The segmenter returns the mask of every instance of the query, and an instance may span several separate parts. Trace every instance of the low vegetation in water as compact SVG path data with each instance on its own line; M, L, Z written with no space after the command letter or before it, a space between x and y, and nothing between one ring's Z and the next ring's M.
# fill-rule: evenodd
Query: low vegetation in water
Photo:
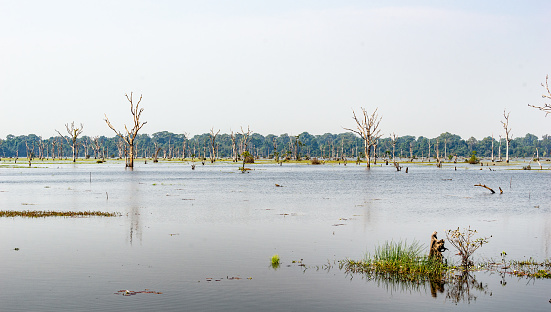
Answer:
M104 217L114 217L122 215L118 212L114 212L88 211L33 211L29 210L21 211L6 210L2 210L0 213L0 217L23 217L32 218L55 217L93 217L97 216Z
M280 259L278 254L274 254L271 259L271 264L272 268L276 269L279 268L280 264Z
M371 277L382 277L388 279L394 279L398 281L418 283L436 279L441 280L443 276L450 268L444 263L430 259L422 252L423 248L419 243L415 242L409 244L402 242L394 242L390 241L381 246L377 247L373 255L367 254L364 259L360 261L356 261L348 259L340 262L340 268L349 273L363 273Z

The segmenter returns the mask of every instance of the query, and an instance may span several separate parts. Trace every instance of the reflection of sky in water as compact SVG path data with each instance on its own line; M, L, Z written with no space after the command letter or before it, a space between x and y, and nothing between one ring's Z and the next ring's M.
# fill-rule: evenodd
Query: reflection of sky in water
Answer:
M461 165L458 169L411 166L408 174L397 172L390 166L367 171L357 166L292 166L254 165L255 172L240 174L234 165L199 165L193 172L189 165L141 164L132 172L117 165L62 165L36 169L1 169L0 178L0 203L2 209L25 210L96 210L121 212L124 216L117 218L97 218L1 219L0 226L3 271L0 310L27 310L33 307L42 310L91 310L92 305L101 310L172 310L226 310L230 306L243 310L359 310L368 305L376 310L424 309L436 304L440 308L453 310L454 304L443 305L444 295L432 300L430 289L423 290L421 296L398 290L389 290L356 276L351 280L337 269L316 271L316 266L348 257L358 259L380 242L388 240L417 240L426 245L435 229L443 239L445 229L470 226L484 235L493 235L490 243L479 250L474 256L498 259L501 251L506 250L511 260L533 255L540 260L549 256L551 205L545 195L551 178L548 172L499 170L494 172ZM493 296L481 295L473 305L482 309L511 308L530 297L535 309L547 307L548 295L538 291L548 281L536 281L534 285L512 280L504 288L495 277L482 275L477 278L487 284ZM146 288L162 291L164 295L142 294L126 298L112 294L120 289L141 290ZM270 257L279 253L283 263L278 271L269 270ZM505 190L503 195L491 195L487 190L472 186L479 183ZM291 261L301 259L309 268L305 271ZM206 282L207 277L225 278L219 282ZM240 276L244 280L226 280L226 276ZM453 258L453 252L446 252L444 256Z

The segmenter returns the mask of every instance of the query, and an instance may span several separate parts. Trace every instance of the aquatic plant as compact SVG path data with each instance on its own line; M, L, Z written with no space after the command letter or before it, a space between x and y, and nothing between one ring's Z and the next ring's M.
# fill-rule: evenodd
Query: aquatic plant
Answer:
M271 264L272 268L276 269L279 268L280 264L280 259L278 254L274 254L271 259Z
M488 240L493 236L487 237L483 237L477 238L473 237L477 234L477 231L470 228L470 226L462 231L458 228L454 230L446 230L446 236L451 245L453 245L458 251L462 259L462 264L463 268L467 268L473 266L473 262L469 260L473 253L484 244L488 243Z
M118 212L114 212L88 211L33 211L29 210L21 211L6 210L2 210L0 213L0 217L24 217L31 218L54 217L90 217L94 216L109 217L114 217L122 215Z

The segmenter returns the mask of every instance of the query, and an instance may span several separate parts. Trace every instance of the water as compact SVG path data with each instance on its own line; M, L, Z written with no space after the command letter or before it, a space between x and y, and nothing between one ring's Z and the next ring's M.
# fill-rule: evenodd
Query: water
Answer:
M411 165L407 174L386 166L366 170L360 166L253 165L253 172L242 175L234 164L199 165L192 171L189 164L176 163L140 164L131 172L118 163L101 164L46 164L36 168L0 168L0 204L2 210L96 210L123 213L119 218L50 218L40 219L0 218L2 282L0 286L0 311L182 311L272 311L435 310L471 309L488 311L509 310L549 310L551 283L546 280L529 280L478 272L475 277L487 287L484 292L472 290L477 300L455 302L443 292L433 298L429 286L413 289L367 280L360 275L346 275L334 262L345 258L360 259L378 244L390 240L416 240L427 245L434 230L443 238L445 229L470 226L486 237L492 235L489 243L475 253L475 259L500 259L499 254L505 250L510 260L531 256L541 260L550 257L551 233L551 205L548 194L551 177L549 171L523 171L497 167L496 171L468 165L438 169L433 166ZM132 296L115 295L118 290L150 290L163 294L142 293ZM277 252L283 263L277 271L270 267L270 257ZM505 191L501 195L473 185L479 183ZM444 256L459 261L449 250Z

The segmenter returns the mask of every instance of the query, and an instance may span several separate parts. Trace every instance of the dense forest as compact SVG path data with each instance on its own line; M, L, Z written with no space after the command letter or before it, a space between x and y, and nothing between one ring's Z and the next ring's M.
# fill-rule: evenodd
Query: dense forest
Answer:
M256 158L277 158L302 159L317 158L332 159L365 157L363 150L363 139L350 132L335 134L311 135L307 131L295 136L284 134L278 136L271 134L265 136L255 133L250 135L247 151ZM243 154L242 134L220 134L215 137L209 133L188 137L183 134L176 134L164 131L151 134L139 134L136 138L137 157L145 157L150 158L156 156L160 159L208 158L213 156L213 149L215 158L235 158ZM459 136L446 132L434 138L408 136L396 137L394 146L391 138L381 138L372 151L379 158L391 158L394 150L395 157L408 158L418 158L436 157L437 152L441 157L468 157L474 150L479 157L491 157L493 148L494 157L499 160L499 153L505 160L505 139L501 137L501 145L499 139L488 137L478 140L473 137L465 140ZM60 136L45 139L33 134L19 136L9 135L4 140L0 140L0 156L6 158L28 157L37 158L72 158L72 149L69 138ZM79 158L125 158L126 144L118 137L89 137L84 135L76 139L76 153ZM549 136L545 135L540 139L531 133L511 140L509 150L510 157L548 157L551 152L551 141Z

